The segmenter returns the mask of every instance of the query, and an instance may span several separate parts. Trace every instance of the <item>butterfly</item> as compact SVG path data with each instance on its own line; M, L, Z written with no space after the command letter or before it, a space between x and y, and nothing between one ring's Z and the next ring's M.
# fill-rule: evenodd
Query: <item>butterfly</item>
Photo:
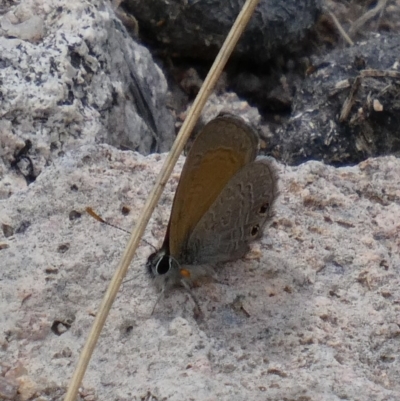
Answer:
M278 177L274 162L268 157L257 157L259 139L257 133L239 117L223 114L206 124L195 140L186 158L174 198L170 217L164 241L160 250L150 255L147 262L147 269L162 293L169 288L180 284L190 291L192 283L210 271L203 266L217 263L230 261L243 257L249 249L249 243L262 235L264 228L273 215L273 208L278 192L277 185Z

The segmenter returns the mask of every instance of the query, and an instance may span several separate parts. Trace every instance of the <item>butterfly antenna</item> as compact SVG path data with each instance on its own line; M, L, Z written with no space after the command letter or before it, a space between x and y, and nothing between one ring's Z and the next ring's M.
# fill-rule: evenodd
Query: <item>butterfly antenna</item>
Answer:
M85 209L88 214L96 220L104 224L112 227L122 231L126 233L130 234L130 232L124 229L106 221L95 212L94 211L91 207L86 207Z
M96 220L104 224L117 229L124 232L128 234L131 234L131 232L113 224L108 222L105 220L95 212L94 211L91 207L86 207L85 209L88 214ZM156 247L143 238L141 240L154 249L155 252L157 249Z
M158 251L157 247L156 247L145 239L143 238L141 238L141 241L145 242L146 244L153 248L154 252L157 252Z

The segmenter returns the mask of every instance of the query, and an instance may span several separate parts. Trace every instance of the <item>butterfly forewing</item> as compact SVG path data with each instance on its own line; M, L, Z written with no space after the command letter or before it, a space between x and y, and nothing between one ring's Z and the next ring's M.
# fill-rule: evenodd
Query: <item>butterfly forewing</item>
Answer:
M183 168L174 199L166 240L166 247L169 248L170 254L180 262L188 246L188 239L204 214L208 211L229 181L241 168L254 160L257 154L258 140L257 134L241 120L232 116L220 116L208 123L202 130L192 145Z
M247 252L249 242L261 236L264 227L273 214L273 205L277 195L277 176L275 168L270 158L260 158L243 167L227 184L214 202L198 223L191 234L184 254L180 263L197 264L223 262L240 258Z

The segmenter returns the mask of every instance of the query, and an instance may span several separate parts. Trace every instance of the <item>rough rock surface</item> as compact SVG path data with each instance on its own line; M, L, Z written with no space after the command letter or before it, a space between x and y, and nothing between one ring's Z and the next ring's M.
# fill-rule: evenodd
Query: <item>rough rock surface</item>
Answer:
M2 174L10 173L8 166L12 161L16 170L28 170L25 175L32 181L52 159L60 153L88 143L106 142L116 146L140 151L145 154L155 150L168 151L174 137L173 119L166 106L167 85L164 76L154 62L148 50L134 42L107 2L100 0L85 3L81 1L28 0L10 9L0 17L0 144L2 160L0 167ZM28 155L31 162L27 167L19 165L18 152L29 147L23 156L26 164ZM6 191L9 180L1 185L0 192ZM157 144L162 139L162 145Z
M280 195L272 225L247 257L217 268L218 282L209 282L194 290L206 316L204 321L195 321L192 300L181 288L171 292L157 305L154 315L150 315L157 296L143 265L152 248L143 242L113 307L84 380L81 397L88 400L280 400L333 400L394 401L400 399L400 222L400 161L393 157L369 159L355 167L335 168L314 161L295 167L280 166ZM46 168L33 184L0 202L0 312L0 357L3 375L11 381L19 381L24 396L35 394L32 399L61 400L98 306L127 241L127 235L99 223L83 212L89 205L111 222L129 230L134 225L165 155L142 156L130 151L119 151L107 145L88 145L67 153ZM145 233L146 241L158 246L163 239L173 194L182 164L182 158Z
M289 122L276 131L272 138L270 151L277 157L290 164L299 164L310 159L319 160L338 166L357 163L369 157L393 154L400 155L400 145L399 122L400 104L398 100L400 93L400 67L398 56L400 49L400 35L371 35L368 39L346 49L337 49L323 57L314 57L313 62L314 71L306 77L294 96L292 116Z

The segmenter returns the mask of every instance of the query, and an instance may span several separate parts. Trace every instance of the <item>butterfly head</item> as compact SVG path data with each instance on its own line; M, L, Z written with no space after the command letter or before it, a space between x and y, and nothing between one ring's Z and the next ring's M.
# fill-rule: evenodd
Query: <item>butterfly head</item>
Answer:
M191 271L186 269L182 268L178 261L163 249L150 255L146 265L148 271L150 275L154 280L155 285L160 289L160 294L153 308L152 315L156 307L166 290L177 285L182 285L193 299L200 316L202 316L202 312L199 304L195 296L190 289L190 284L192 280Z
M164 291L166 289L182 283L182 280L190 279L190 272L187 270L182 268L178 261L172 256L164 249L162 249L150 255L147 261L146 267L150 275L154 280L157 287L158 287Z

